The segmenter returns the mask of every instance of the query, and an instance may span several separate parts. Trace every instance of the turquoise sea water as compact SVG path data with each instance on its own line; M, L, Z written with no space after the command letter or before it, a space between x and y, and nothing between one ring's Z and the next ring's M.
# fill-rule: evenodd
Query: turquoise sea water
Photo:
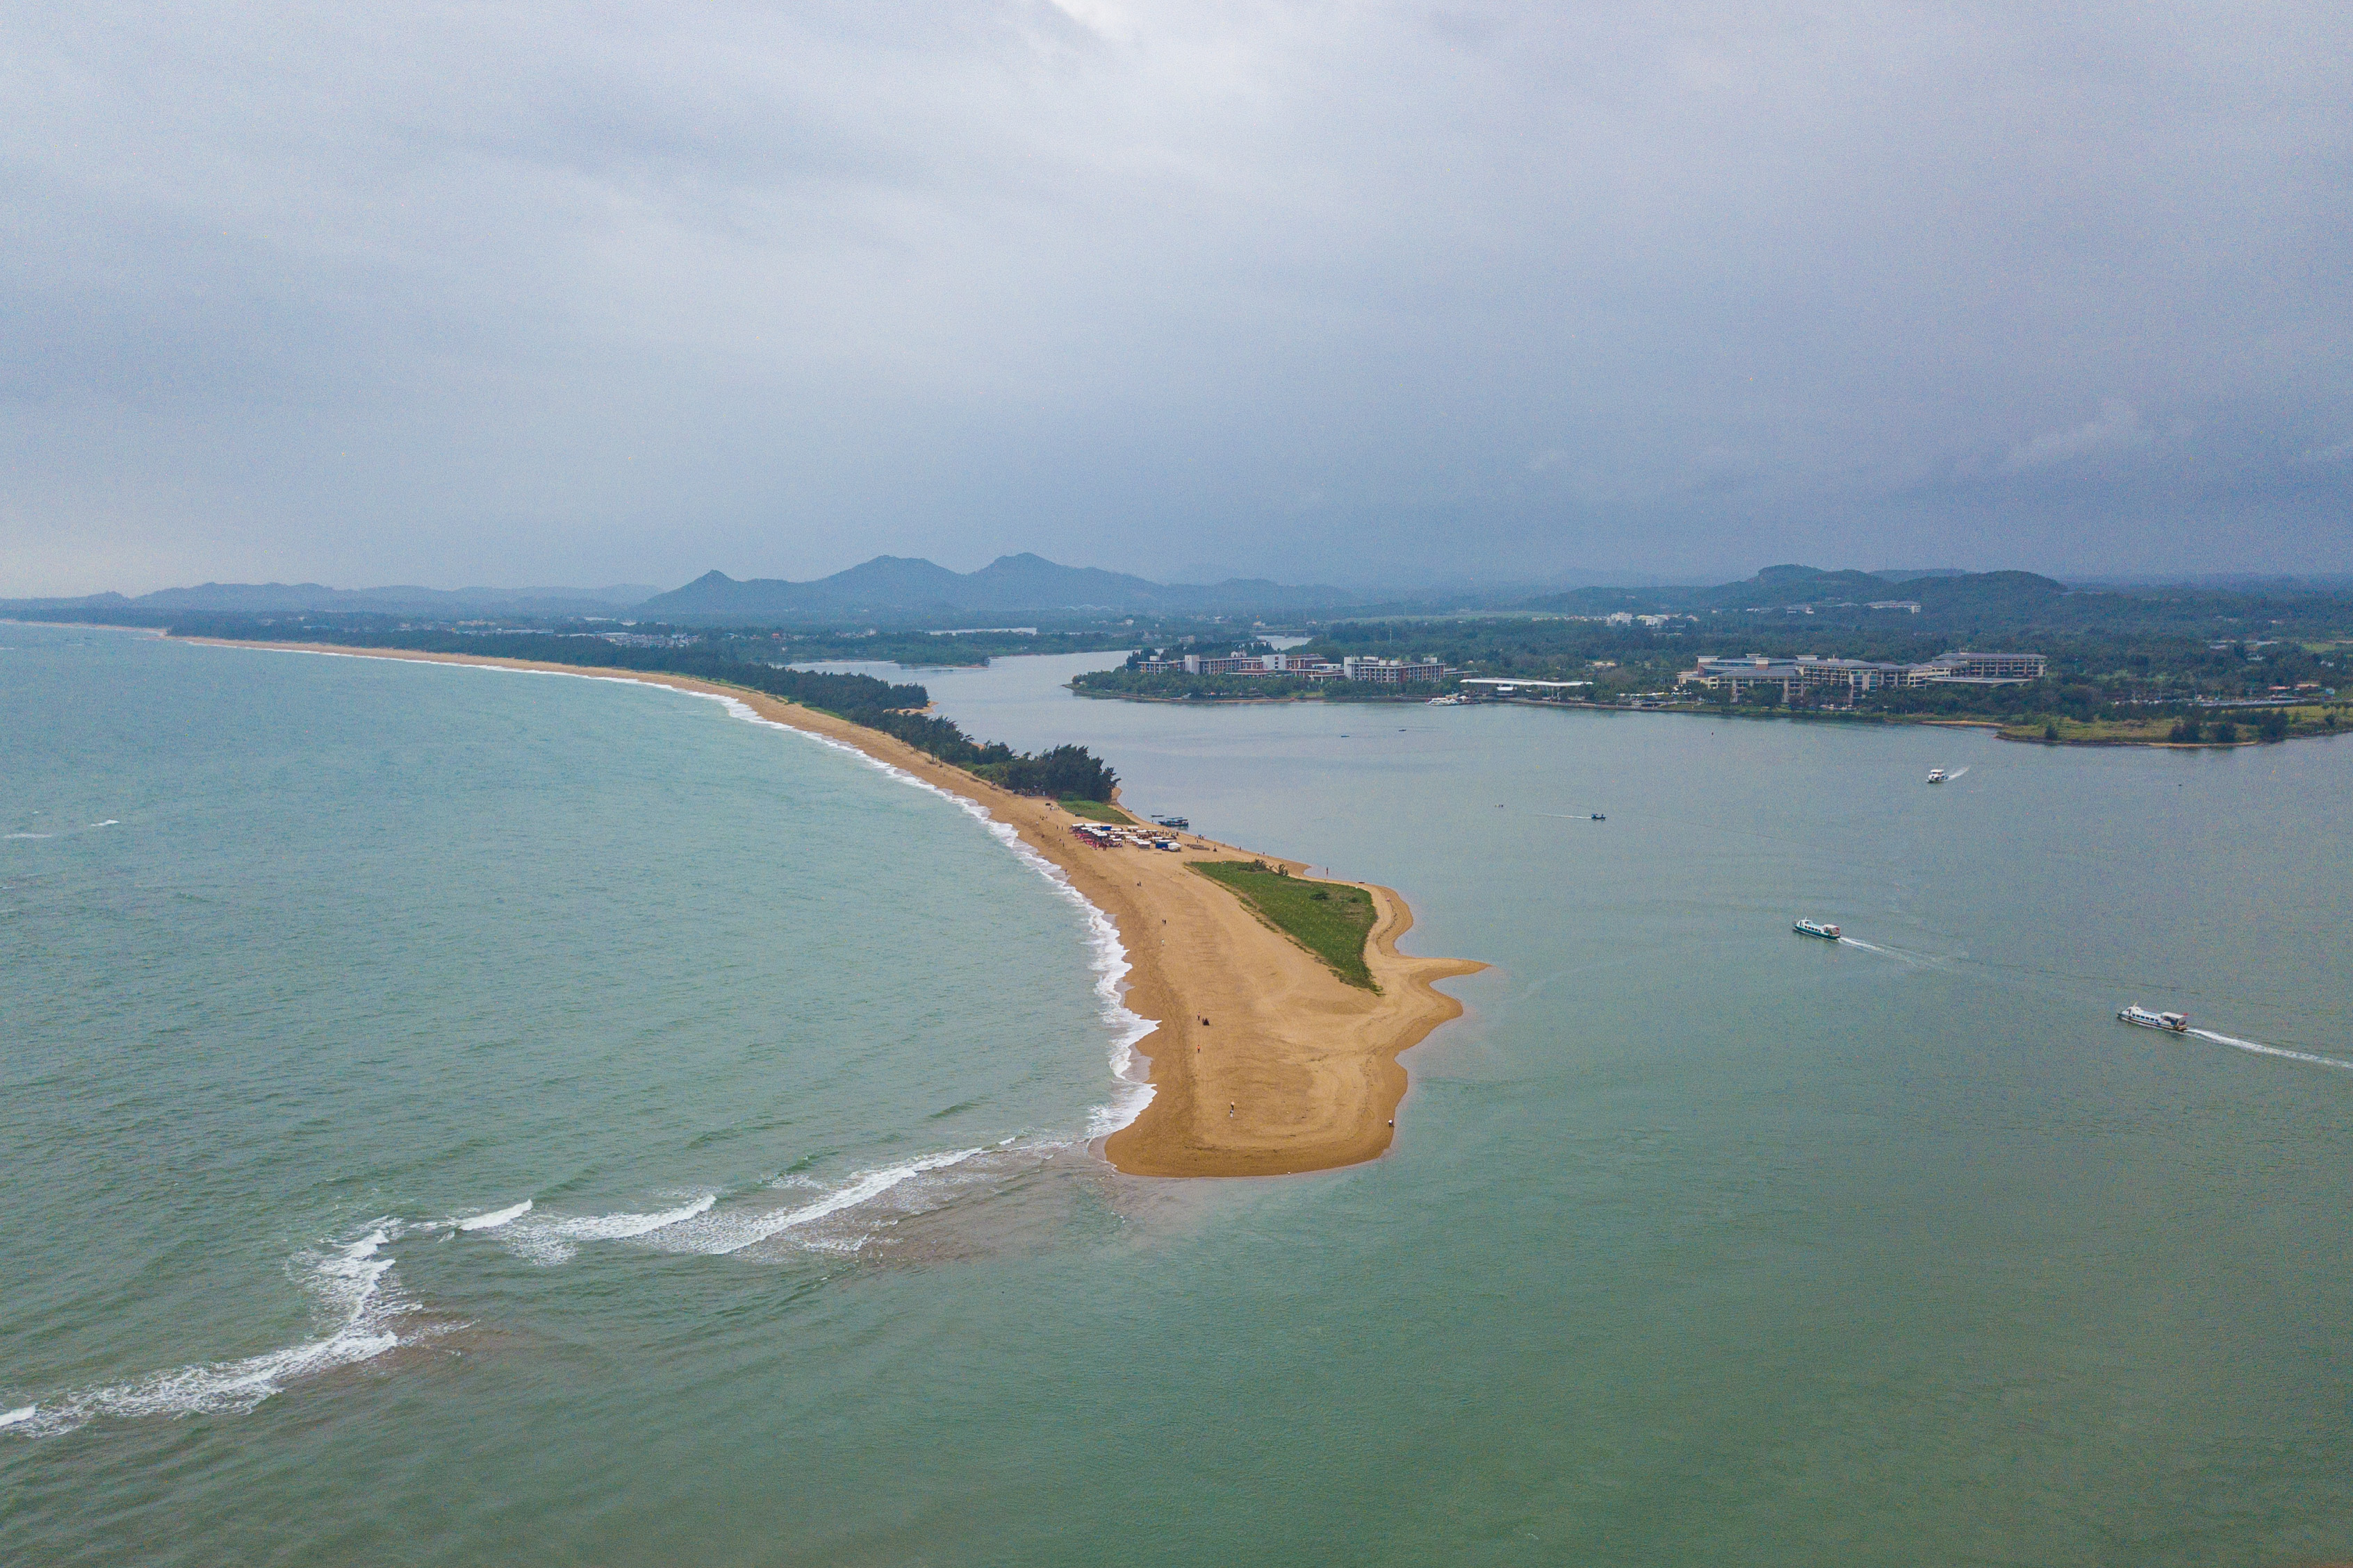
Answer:
M1497 964L1451 986L1472 1010L1417 1051L1393 1156L1356 1170L1269 1183L1164 1184L1109 1175L1083 1148L1124 1098L1086 915L953 804L702 700L604 682L168 645L124 635L0 626L0 1558L14 1563L2316 1563L2353 1552L2353 1461L2346 1458L2349 1061L2352 745L2322 742L2205 755L2010 747L1977 735L1489 709L1183 709L1072 700L1061 660L923 679L969 729L1023 745L1082 739L1122 768L1133 804L1405 889L1422 922L1408 946ZM2113 1022L2122 1001L2185 1008L2211 1036L2175 1040ZM1796 914L1839 920L1858 946L1791 936Z

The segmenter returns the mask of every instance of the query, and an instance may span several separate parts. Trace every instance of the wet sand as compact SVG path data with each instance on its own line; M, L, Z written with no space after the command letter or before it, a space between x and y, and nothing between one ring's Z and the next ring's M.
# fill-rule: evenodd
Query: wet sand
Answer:
M1413 919L1395 890L1365 883L1378 910L1366 959L1379 993L1347 984L1301 947L1260 921L1231 890L1187 868L1192 861L1258 858L1303 874L1301 863L1182 833L1182 852L1096 847L1070 833L1077 819L1052 802L1003 791L879 731L750 689L677 675L403 650L188 638L218 646L478 665L632 680L735 698L764 719L842 742L981 806L1069 877L1075 889L1114 921L1131 965L1125 1005L1157 1026L1135 1047L1150 1058L1154 1099L1134 1123L1105 1139L1103 1153L1120 1172L1165 1177L1290 1174L1356 1163L1386 1152L1408 1078L1397 1057L1462 1009L1431 983L1486 967L1473 961L1409 957L1396 948Z

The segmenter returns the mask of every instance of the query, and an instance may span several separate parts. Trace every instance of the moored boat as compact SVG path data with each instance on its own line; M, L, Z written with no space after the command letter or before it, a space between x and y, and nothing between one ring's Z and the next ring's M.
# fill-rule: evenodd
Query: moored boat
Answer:
M2175 1012L2155 1012L2132 1004L2119 1008L2116 1016L2119 1020L2135 1026L2180 1034L2188 1032L2189 1021L2186 1015Z
M1793 923L1793 931L1798 933L1836 942L1841 938L1841 928L1836 924L1800 918Z

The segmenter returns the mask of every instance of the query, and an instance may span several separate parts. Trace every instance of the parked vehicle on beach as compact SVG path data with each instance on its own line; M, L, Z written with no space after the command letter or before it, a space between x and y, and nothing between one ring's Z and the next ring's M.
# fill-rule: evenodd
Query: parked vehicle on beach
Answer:
M2119 1008L2116 1016L2119 1020L2138 1026L2162 1030L2177 1034L2186 1034L2189 1026L2186 1015L2175 1012L2155 1012L2132 1004Z
M1841 928L1837 924L1814 921L1810 919L1799 919L1793 923L1792 929L1797 933L1837 942L1841 936Z

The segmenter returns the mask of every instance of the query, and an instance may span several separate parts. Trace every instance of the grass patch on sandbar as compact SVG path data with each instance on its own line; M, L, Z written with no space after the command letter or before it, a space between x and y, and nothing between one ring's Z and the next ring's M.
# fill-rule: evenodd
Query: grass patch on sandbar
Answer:
M1116 826L1134 826L1134 818L1110 803L1066 796L1058 802L1063 809L1084 819Z
M1377 992L1365 961L1366 943L1377 913L1371 896L1362 889L1289 876L1260 861L1208 861L1191 863L1191 868L1232 889L1261 920L1324 961L1344 982Z

